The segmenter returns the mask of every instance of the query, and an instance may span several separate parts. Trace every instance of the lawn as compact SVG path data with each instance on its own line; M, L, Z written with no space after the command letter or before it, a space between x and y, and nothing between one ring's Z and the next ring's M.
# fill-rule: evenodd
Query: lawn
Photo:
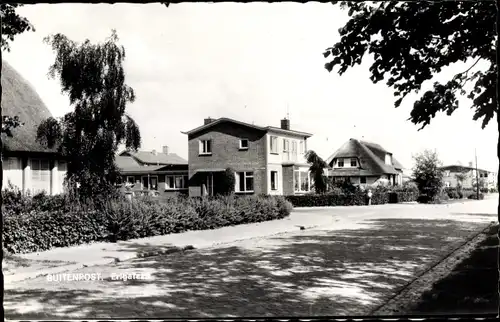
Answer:
M488 237L471 253L470 257L461 263L446 277L435 284L431 290L423 294L421 301L408 313L413 314L439 314L498 313L499 296L498 273L497 262L499 242L497 236L499 225L494 225L487 232Z

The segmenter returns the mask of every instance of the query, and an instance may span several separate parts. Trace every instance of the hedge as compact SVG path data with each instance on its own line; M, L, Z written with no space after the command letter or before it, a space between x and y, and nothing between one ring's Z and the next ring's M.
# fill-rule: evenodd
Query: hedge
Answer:
M343 206L368 205L368 198L366 192L357 192L352 194L342 193L337 193L296 195L291 195L284 197L295 207L312 207L335 206ZM374 191L372 195L372 200L371 204L374 205L385 204L391 202L409 202L416 201L418 194L415 192L406 191L388 192L382 192Z
M226 226L265 221L287 217L291 212L293 206L282 197L270 197L248 196L237 198L231 196L215 199L171 198L161 203L156 202L147 198L143 198L131 201L117 200L110 201L107 206L97 210L68 210L60 203L55 203L60 209L16 213L11 209L4 214L3 248L11 254L44 251L56 247L66 247L85 243L105 241L110 242L182 232L190 230L211 229Z

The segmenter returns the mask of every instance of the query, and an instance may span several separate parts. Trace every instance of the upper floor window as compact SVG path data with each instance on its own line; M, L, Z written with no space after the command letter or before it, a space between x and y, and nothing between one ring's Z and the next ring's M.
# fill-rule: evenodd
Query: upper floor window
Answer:
M199 154L211 154L212 152L211 144L211 140L200 140L199 143Z
M283 139L283 152L289 152L289 140L287 139Z
M388 165L392 165L392 157L391 155L387 153L385 156L385 163Z
M304 141L301 140L299 144L299 152L301 153L305 153L305 145Z
M357 162L356 158L351 158L350 163L351 167L357 167Z
M248 150L249 144L249 143L248 139L240 139L239 144L239 149L242 150Z
M274 154L277 154L278 152L278 138L275 136L271 136L270 139L270 152Z
M337 164L338 167L344 167L344 160L342 159L338 159Z
M292 141L292 153L295 154L297 153L297 141L293 140L295 141Z

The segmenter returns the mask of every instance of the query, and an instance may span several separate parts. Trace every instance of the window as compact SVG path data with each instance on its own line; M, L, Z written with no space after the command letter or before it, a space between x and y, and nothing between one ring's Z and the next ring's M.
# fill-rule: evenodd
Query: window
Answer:
M344 160L342 159L338 159L337 164L338 167L344 167Z
M135 184L135 177L133 176L127 176L126 179L126 183L134 185L132 184Z
M299 145L299 149L300 153L305 153L305 146L304 141L300 141Z
M350 163L351 167L355 167L357 166L357 162L356 158L351 158Z
M47 193L50 193L51 176L50 165L48 160L31 159L31 179L32 189L34 193L38 193L44 191Z
M297 152L297 141L292 141L292 150L293 154L296 154Z
M148 190L158 190L158 177L156 176L143 176L142 179L142 188Z
M271 171L271 190L278 190L278 172L276 171Z
M187 189L188 183L188 176L186 175L166 175L165 186L165 190L170 190Z
M287 139L283 139L283 152L289 152L289 140Z
M199 154L204 155L204 154L207 155L212 153L211 144L211 140L200 140L199 145Z
M298 170L294 171L294 191L297 192L309 192L310 190L310 179L309 172L307 171L301 171Z
M240 139L239 144L239 149L242 150L248 150L249 144L248 139Z
M254 181L253 172L238 172L236 173L235 192L253 192L254 190Z
M362 176L361 178L360 176L360 183L362 184L366 184L366 177Z
M274 154L277 154L278 152L278 138L274 136L271 136L270 139L270 152Z

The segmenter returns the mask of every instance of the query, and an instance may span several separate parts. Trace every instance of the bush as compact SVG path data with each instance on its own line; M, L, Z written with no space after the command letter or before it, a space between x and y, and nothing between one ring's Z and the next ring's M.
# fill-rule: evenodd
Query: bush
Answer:
M459 190L457 188L451 187L446 187L448 188L444 188L444 192L446 193L449 199L461 199L461 191L459 194ZM462 195L463 197L463 194Z
M489 193L498 193L498 189L496 188L490 188L489 191Z
M478 197L477 193L472 193L474 194L470 194L468 197L468 199L472 199L477 200L478 198ZM483 200L484 198L484 194L480 193L479 196L479 200Z
M175 197L167 198L160 203L156 200L148 197L139 198L128 201L123 198L114 198L90 211L76 207L72 210L66 210L61 201L66 196L53 197L40 195L36 200L41 203L35 207L25 207L31 211L16 212L11 211L4 215L4 232L3 246L5 250L14 254L47 250L54 247L66 247L96 241L115 241L176 233L191 230L211 229L231 225L250 223L283 218L289 215L293 206L282 197L268 196L264 198L256 196L229 196L217 198L197 198ZM39 210L48 208L50 204L57 210Z
M432 199L432 198L427 195L419 195L417 199L417 202L420 203L425 203L423 204L431 203Z

